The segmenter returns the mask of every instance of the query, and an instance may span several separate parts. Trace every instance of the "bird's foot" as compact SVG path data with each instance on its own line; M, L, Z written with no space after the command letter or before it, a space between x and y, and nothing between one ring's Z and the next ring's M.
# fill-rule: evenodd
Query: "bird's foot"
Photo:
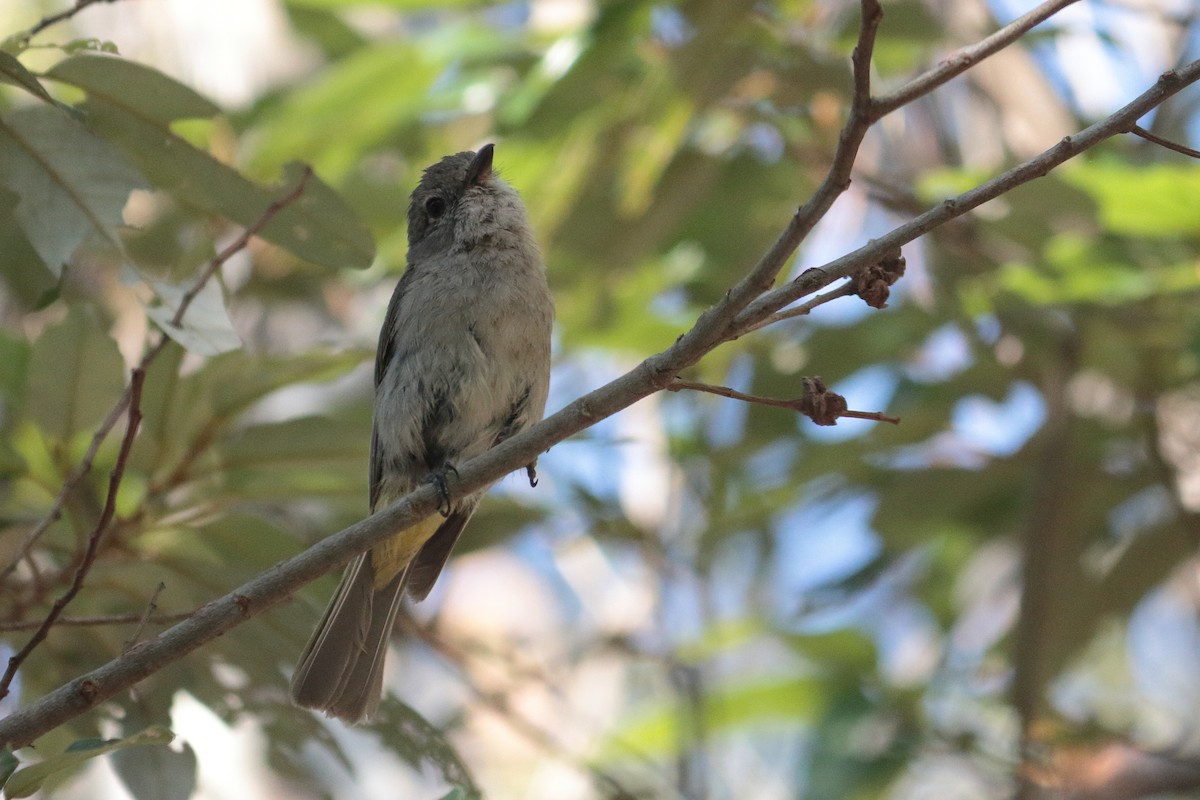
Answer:
M526 466L526 472L531 487L536 487L538 483L537 469L536 460Z
M433 472L426 478L427 482L434 484L438 491L439 499L438 512L444 517L448 517L451 512L451 499L447 477L452 472L457 479L459 473L454 465L448 462L439 469Z

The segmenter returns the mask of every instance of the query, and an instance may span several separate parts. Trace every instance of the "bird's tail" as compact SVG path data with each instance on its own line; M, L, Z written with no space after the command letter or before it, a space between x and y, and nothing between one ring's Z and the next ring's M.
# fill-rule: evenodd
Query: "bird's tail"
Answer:
M369 717L378 706L382 692L383 669L388 640L401 602L408 573L408 568L400 570L384 585L377 588L369 555L362 555L347 566L337 590L301 656L292 678L291 693L295 704L319 710L352 724Z

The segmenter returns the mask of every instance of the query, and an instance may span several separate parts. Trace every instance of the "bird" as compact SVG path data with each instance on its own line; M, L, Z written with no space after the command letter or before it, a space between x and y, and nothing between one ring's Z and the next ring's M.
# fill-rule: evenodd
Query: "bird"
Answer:
M381 700L386 647L404 595L420 601L428 595L486 489L456 498L448 491L448 478L455 468L542 419L548 394L554 307L542 258L520 195L493 169L494 144L447 156L423 171L408 208L408 263L391 297L379 338L374 371L375 396L369 469L369 509L374 514L427 482L437 484L442 501L440 510L351 561L299 660L290 684L293 702L354 725L369 719ZM534 463L527 467L531 484L536 484Z

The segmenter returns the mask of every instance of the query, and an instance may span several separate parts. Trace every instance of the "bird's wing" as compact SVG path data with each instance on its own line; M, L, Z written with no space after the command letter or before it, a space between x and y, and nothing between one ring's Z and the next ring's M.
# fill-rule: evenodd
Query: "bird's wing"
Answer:
M381 331L376 354L374 377L376 392L394 355L396 347L395 337L398 325L398 317L402 299L414 273L410 263L399 281L391 297ZM377 421L373 420L369 473L369 495L370 511L374 513L381 489L383 467L380 450Z

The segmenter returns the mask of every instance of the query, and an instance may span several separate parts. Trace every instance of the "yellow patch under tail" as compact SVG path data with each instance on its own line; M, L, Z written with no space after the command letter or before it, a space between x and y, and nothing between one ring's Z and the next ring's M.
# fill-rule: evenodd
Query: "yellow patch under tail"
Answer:
M423 546L434 534L445 520L437 513L419 522L370 551L370 560L374 573L374 588L380 590L389 584L395 576L405 569Z

